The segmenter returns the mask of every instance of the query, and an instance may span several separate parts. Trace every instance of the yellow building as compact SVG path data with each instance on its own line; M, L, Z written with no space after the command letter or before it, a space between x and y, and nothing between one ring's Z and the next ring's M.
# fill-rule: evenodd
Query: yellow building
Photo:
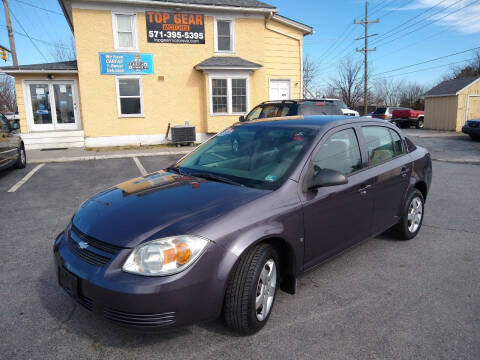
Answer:
M467 120L480 118L480 77L468 77L466 78L454 79L445 81L431 89L425 94L425 128L439 130L460 131Z
M58 0L75 37L77 61L1 68L5 72L15 77L22 136L28 148L158 144L166 141L167 127L188 124L195 126L198 141L231 125L258 103L267 100L300 98L302 93L302 69L303 37L313 32L311 27L279 15L277 8L255 0L161 0Z

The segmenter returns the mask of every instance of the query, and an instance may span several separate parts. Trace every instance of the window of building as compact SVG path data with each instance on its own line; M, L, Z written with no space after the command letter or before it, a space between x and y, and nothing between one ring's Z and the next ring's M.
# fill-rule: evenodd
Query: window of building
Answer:
M121 76L116 76L117 90L118 112L120 117L139 117L143 116L142 80L140 76L131 77Z
M247 111L249 103L248 94L248 78L244 77L240 78L224 77L213 77L211 80L211 112L213 115L226 114L245 114Z
M325 142L314 156L313 159L314 172L324 169L336 170L346 175L350 174L361 169L362 165L360 150L357 138L353 129L345 129L334 134Z
M223 52L234 53L234 23L233 19L215 19L214 30L215 40L214 38L215 48L215 52Z
M378 164L382 163L391 159L395 156L395 149L394 142L388 128L379 126L366 126L362 128L362 132L368 147L370 166L374 166Z
M114 38L114 45L116 50L137 50L136 22L136 16L133 14L113 14Z

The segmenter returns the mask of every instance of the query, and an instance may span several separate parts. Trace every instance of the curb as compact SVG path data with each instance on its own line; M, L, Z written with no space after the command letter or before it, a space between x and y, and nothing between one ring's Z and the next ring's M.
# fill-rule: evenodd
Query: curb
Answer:
M109 159L131 158L138 157L163 156L170 155L183 155L187 154L191 152L191 150L187 151L183 150L184 151L167 151L147 153L118 154L106 155L92 155L88 156L66 157L50 158L38 159L34 159L28 160L28 164L51 163L73 162L80 161L104 160Z
M463 164L476 165L480 165L480 159L448 159L436 158L432 158L432 161L435 161L448 163Z

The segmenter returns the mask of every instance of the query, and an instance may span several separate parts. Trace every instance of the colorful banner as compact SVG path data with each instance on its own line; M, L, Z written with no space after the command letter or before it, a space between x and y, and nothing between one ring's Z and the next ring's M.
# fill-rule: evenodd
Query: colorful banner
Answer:
M204 15L200 14L177 13L146 11L147 41L155 43L172 43L195 44L205 44Z
M153 62L153 54L129 53L99 53L100 71L102 75L118 75L133 74L148 75L154 73Z

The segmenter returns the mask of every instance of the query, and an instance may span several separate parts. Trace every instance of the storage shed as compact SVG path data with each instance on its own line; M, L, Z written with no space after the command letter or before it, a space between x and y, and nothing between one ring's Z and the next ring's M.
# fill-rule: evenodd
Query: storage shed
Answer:
M456 131L460 131L467 119L480 118L480 77L469 77L444 81L430 90L425 95L425 128L439 130Z

